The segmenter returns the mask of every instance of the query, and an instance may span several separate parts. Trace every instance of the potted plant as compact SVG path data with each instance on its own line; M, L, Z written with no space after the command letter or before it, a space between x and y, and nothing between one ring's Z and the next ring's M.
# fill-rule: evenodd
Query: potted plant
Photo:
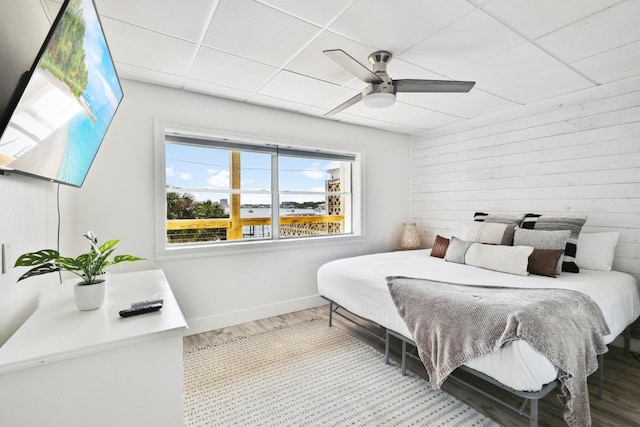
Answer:
M106 293L106 279L107 267L126 262L140 261L146 259L131 255L117 255L110 259L120 239L110 240L97 247L98 240L95 234L90 231L83 236L90 241L90 248L88 252L82 254L75 258L61 256L57 250L47 249L23 254L16 261L14 267L33 267L17 279L19 282L30 277L61 271L69 271L83 279L74 286L74 293L76 304L80 310L90 310L98 308L103 304Z

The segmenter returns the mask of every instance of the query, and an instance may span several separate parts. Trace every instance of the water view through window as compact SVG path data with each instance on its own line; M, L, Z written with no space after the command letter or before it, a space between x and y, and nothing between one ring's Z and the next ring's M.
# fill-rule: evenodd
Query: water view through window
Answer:
M165 142L165 177L167 216L167 243L171 245L215 242L283 239L351 233L351 165L353 156L287 149L284 155L277 147L230 144L218 141L206 144L178 142Z

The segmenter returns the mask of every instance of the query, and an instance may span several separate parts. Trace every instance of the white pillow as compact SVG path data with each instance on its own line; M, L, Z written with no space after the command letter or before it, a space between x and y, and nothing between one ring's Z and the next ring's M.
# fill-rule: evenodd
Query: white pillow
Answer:
M534 248L527 246L516 246L490 245L478 243L474 243L467 249L465 257L465 263L474 266L491 270L524 276L528 276L528 260Z
M578 239L578 243L575 261L579 268L594 270L611 271L615 249L619 236L619 232L603 232L601 233L580 233Z

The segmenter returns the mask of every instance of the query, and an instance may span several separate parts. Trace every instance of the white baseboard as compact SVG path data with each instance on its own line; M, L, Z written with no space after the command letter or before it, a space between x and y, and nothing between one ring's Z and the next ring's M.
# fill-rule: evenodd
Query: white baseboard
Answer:
M186 331L185 336L196 334L226 327L293 312L319 306L328 303L318 295L313 296L290 300L275 304L254 307L247 309L233 312L193 319L186 319L190 329Z

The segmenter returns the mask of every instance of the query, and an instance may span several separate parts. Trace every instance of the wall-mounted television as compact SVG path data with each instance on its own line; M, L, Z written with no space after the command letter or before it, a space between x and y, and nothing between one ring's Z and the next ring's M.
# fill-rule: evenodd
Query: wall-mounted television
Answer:
M81 187L123 96L122 90L95 5L93 0L65 0L26 79L26 87L17 89L18 96L14 96L15 108L9 108L10 116L0 138L0 171L24 174L72 186Z

